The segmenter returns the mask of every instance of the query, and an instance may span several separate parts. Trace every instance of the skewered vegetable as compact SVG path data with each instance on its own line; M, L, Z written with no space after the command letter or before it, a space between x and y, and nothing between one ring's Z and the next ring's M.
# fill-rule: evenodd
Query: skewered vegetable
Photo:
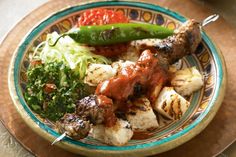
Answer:
M164 85L167 78L167 72L164 66L168 66L168 64L172 63L178 59L182 58L184 56L194 52L201 40L200 25L193 20L188 20L185 24L178 29L174 35L163 40L163 42L159 43L161 45L156 45L155 50L153 55L150 50L143 51L139 59L135 65L128 66L120 71L117 76L113 77L112 78L101 83L97 86L96 93L98 95L105 95L115 100L121 101L126 100L129 96L133 95L134 90L134 86L138 83L145 87L149 88L149 93L153 93L157 84L161 81Z

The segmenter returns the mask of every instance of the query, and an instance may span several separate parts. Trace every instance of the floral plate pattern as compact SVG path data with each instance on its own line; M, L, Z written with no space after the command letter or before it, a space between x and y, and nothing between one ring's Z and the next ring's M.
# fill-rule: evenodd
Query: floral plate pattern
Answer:
M205 84L203 88L195 93L189 98L188 98L191 103L190 107L181 119L177 121L170 122L158 116L158 119L161 126L160 128L154 131L148 139L140 140L131 140L127 145L119 147L108 146L94 139L90 136L82 140L78 141L69 138L65 138L65 140L58 145L70 151L81 154L91 156L95 155L104 156L110 156L111 154L119 156L127 155L128 156L140 152L137 156L149 155L165 151L175 147L190 139L204 129L213 117L218 109L223 98L225 86L225 66L221 54L206 34L202 31L203 40L197 49L195 54L184 58L177 66L181 68L196 66L205 77ZM54 130L53 124L46 120L42 119L32 111L27 105L24 99L23 95L26 85L26 72L29 65L29 61L34 49L38 44L46 39L46 34L55 31L59 33L62 33L67 31L75 25L79 16L84 10L96 7L102 7L122 12L133 22L139 22L150 23L164 26L171 29L177 28L187 19L176 13L161 7L149 4L135 2L98 2L83 5L70 7L65 9L50 16L43 21L29 32L29 34L25 37L12 58L11 68L9 70L9 85L12 98L16 107L23 118L29 126L42 136L50 141L52 141L60 135Z

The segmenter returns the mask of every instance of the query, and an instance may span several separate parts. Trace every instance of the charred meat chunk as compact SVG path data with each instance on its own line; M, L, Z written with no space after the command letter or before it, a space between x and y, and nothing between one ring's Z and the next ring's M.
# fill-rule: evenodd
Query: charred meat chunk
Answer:
M174 31L174 35L168 37L162 40L158 40L154 39L150 40L151 39L147 40L140 41L136 43L140 52L145 51L143 50L149 49L154 53L155 53L161 63L161 65L165 65L172 64L186 55L193 53L194 53L201 40L200 24L194 20L188 20L182 25Z
M60 120L56 122L56 126L58 129L59 133L65 133L69 136L73 138L78 140L87 137L88 134L91 128L89 121L84 120L79 117L78 115L74 114L75 113L69 114L68 113L64 115Z
M113 104L112 100L105 96L101 95L90 95L78 101L76 108L76 114L81 117L88 120L93 124L95 125L103 123L104 124L107 126L111 126L115 123L116 119L116 117L113 111Z
M199 23L194 20L188 20L188 21L184 23L181 27L175 30L175 34L172 36L168 37L165 39L159 42L155 47L155 48L157 51L162 57L167 59L169 64L171 64L175 62L179 59L189 54L194 53L197 47L201 41L201 38L200 27Z
M97 97L96 95L90 95L78 101L76 108L76 114L79 116L84 118L88 120L93 124L101 124L104 120L104 110L100 107L98 102Z

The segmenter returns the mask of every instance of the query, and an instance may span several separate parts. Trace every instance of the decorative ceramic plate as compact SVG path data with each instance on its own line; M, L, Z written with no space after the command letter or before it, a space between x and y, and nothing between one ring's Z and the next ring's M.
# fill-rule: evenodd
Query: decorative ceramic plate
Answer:
M141 156L150 155L166 151L178 146L192 138L205 128L215 115L222 101L224 95L225 89L226 73L222 55L213 43L206 33L202 32L202 42L196 51L195 55L185 57L178 65L182 68L196 66L198 70L204 74L205 80L205 84L203 88L192 95L188 100L192 103L184 115L180 120L171 122L166 125L161 125L161 127L153 132L149 138L142 140L132 140L126 145L118 147L105 145L89 136L83 140L77 141L70 138L65 138L63 142L57 143L57 145L72 152L89 156L109 156L113 155L118 156ZM154 5L136 2L120 2L114 1L112 2L103 2L91 3L67 8L48 17L32 29L24 38L18 48L14 53L9 71L9 88L14 104L25 121L33 130L46 139L52 142L60 135L55 131L52 123L42 119L31 110L25 101L23 95L26 85L26 72L29 65L29 57L32 53L34 48L41 42L45 40L47 34L56 31L59 33L65 32L74 26L78 18L85 10L97 7L106 8L122 12L133 22L137 22L150 23L164 26L169 28L174 29L180 26L182 22L186 21L186 18L170 10ZM160 124L166 123L166 120L159 119Z

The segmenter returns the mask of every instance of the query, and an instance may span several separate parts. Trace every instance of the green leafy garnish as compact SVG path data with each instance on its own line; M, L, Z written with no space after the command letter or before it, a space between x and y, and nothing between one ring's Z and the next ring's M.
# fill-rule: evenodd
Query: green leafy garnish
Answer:
M61 62L51 62L46 64L41 64L34 66L30 67L27 72L27 80L28 78L27 85L25 95L25 99L28 104L32 110L39 114L41 117L51 119L49 120L55 121L62 117L66 113L70 113L74 112L76 103L77 100L89 94L85 91L85 86L78 76L78 75L67 66L66 66ZM54 86L48 89L47 90L47 86Z

